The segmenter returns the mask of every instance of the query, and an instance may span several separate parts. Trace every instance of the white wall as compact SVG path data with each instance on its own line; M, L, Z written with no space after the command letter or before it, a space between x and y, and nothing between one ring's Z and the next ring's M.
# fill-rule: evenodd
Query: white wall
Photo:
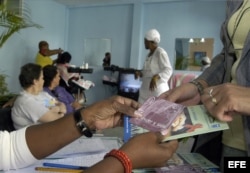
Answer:
M183 1L167 1L156 2L152 0L150 1L138 1L125 3L102 5L87 7L71 8L69 11L69 44L68 49L73 55L73 64L81 64L84 58L83 40L87 38L110 38L112 41L112 57L111 64L117 65L123 67L142 68L147 52L144 47L144 43L143 41L145 32L152 28L158 29L161 34L161 41L160 46L167 50L173 67L175 64L175 38L196 37L215 38L214 53L216 54L221 50L222 46L219 38L220 26L225 17L225 1L191 1L187 0ZM114 93L109 93L104 90L104 86L101 81L102 78L101 67L94 67L94 73L85 75L85 78L92 80L96 83L95 89L91 89L85 93L89 99L90 103L96 100L107 97L108 95Z
M51 0L23 0L30 7L32 18L34 21L43 26L43 29L32 28L23 30L20 34L15 34L0 50L0 69L9 75L8 82L11 91L16 92L20 90L18 77L20 66L28 62L34 61L36 53L38 49L37 45L40 40L46 40L50 43L50 48L61 48L71 53L73 57L72 63L79 65L83 62L83 43L85 38L110 38L112 41L112 63L121 67L126 67L141 68L147 52L144 48L143 41L144 33L149 29L156 28L160 31L162 39L160 46L167 50L172 64L174 67L174 52L175 38L190 37L213 37L215 40L214 53L218 53L222 47L219 37L220 26L224 19L225 15L225 0L219 1L198 0L194 1L190 0L161 0L161 2L152 0L124 1L126 3L112 3L93 6L89 6L74 8L68 8ZM84 75L86 79L94 81L97 85L86 92L88 103L91 103L109 96L115 94L115 89L102 84L102 76L105 74L110 76L110 72L104 72L100 66L94 67L94 73Z
M60 47L64 49L67 45L67 19L67 9L66 7L51 0L24 0L23 2L25 7L30 9L31 16L33 21L39 24L43 27L42 29L32 28L25 29L20 32L13 35L4 45L0 50L0 72L4 71L3 72L8 75L7 81L10 91L16 93L20 91L20 87L19 83L18 78L20 67L28 62L34 62L36 54L38 50L38 42L41 40L47 40L51 48L56 48Z

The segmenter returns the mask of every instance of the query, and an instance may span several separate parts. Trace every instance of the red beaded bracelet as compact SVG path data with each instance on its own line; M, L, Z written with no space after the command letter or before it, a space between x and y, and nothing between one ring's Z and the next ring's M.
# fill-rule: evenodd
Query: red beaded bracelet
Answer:
M114 150L112 150L103 157L105 158L111 156L116 158L117 159L121 162L123 166L125 171L123 172L127 173L131 173L132 171L132 164L130 160L126 154L120 150L112 149Z

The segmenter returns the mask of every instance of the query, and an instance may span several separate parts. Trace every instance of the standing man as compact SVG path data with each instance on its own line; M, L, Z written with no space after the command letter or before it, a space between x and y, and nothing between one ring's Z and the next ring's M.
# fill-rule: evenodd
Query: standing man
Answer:
M169 80L171 76L173 71L169 59L167 52L162 48L158 46L158 45L160 41L160 36L159 32L155 29L150 29L146 34L144 39L145 49L149 49L149 52L144 63L143 69L140 71L136 71L136 75L135 73L136 79L138 76L142 77L142 83L139 94L139 102L142 103L148 98L151 96L158 96L162 93L168 90L169 90L168 80Z
M50 50L49 48L49 44L45 41L40 41L38 46L39 48L39 52L37 54L36 58L35 63L42 66L43 67L47 65L52 65L55 63L55 59L54 61L50 56L62 53L64 51L61 48L57 49Z

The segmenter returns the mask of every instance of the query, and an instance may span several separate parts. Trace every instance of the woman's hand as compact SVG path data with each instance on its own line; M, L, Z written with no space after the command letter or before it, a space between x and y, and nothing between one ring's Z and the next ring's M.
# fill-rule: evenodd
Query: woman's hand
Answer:
M228 122L233 120L233 116L232 116L235 112L247 115L250 115L250 106L249 108L250 100L250 89L246 87L239 86L234 84L221 84L223 85L219 85L207 88L204 90L204 94L202 95L201 99L204 105L210 114L219 120L222 121Z
M159 167L165 166L167 162L172 156L175 152L178 146L178 142L176 140L164 143L160 142L163 140L163 136L159 133L149 132L146 133L140 134L132 138L119 149L123 151L123 153L124 151L131 161L134 169L140 168Z
M199 95L197 87L193 84L189 83L185 83L177 87L167 91L167 92L162 93L159 97L170 101L173 102L181 104L188 106L189 105L195 105L199 103L200 101L200 95Z
M96 103L86 108L81 111L83 118L92 130L93 129L100 130L108 128L112 128L118 126L123 125L123 115L128 115L132 117L137 117L141 116L139 114L135 114L135 112L139 107L139 103L131 99L119 96L115 96L105 100Z
M62 114L66 114L67 110L67 109L64 103L62 102L58 102L57 101L56 106L59 107L59 112Z
M149 89L150 91L154 91L157 87L157 82L160 78L161 77L157 74L153 76L150 83Z

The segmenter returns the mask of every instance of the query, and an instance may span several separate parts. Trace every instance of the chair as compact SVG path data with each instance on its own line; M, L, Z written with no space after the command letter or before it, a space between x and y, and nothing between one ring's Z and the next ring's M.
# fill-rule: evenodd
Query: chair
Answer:
M11 107L7 107L5 108L0 108L0 128L1 132L3 130L9 131L10 132L15 130L14 125L13 127L13 122L11 116Z

